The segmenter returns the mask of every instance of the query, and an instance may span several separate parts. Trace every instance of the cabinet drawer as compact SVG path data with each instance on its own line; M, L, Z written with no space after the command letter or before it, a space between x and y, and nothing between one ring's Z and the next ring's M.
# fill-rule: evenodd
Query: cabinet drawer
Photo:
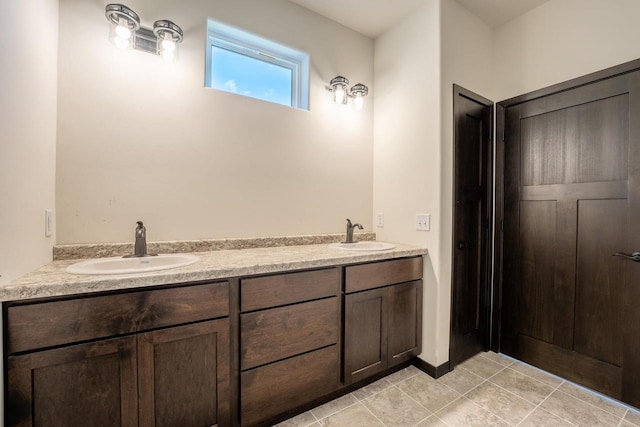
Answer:
M422 267L423 262L421 257L407 258L345 267L345 291L349 293L400 283L421 279L423 274Z
M261 365L337 343L339 322L339 300L336 296L326 299L256 312L241 315L241 369L245 370Z
M243 426L250 426L310 402L315 399L335 391L339 386L339 353L338 346L334 345L316 351L241 373L241 422Z
M227 316L229 312L229 289L228 282L224 282L110 295L89 297L13 306L7 309L8 342L7 353L13 353L87 340L95 339L220 317Z
M245 279L241 283L241 311L245 312L299 302L308 301L334 295L340 292L340 279L339 268L326 269Z

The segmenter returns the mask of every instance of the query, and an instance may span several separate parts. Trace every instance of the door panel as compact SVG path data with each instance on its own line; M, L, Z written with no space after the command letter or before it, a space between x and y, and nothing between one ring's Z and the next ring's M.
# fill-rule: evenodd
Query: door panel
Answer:
M454 120L455 132L454 187L455 191L453 245L452 318L450 361L450 368L479 352L488 348L489 308L488 276L490 269L489 244L489 236L492 213L491 209L492 191L492 143L491 138L493 103L463 88L454 85Z
M520 203L521 228L520 233L521 243L521 267L522 271L520 323L522 334L547 342L553 342L553 316L549 316L547 312L548 308L553 305L554 295L554 271L556 255L556 201L524 201Z
M638 358L640 326L636 307L640 304L640 292L635 291L640 265L611 255L617 252L632 252L640 249L640 228L634 224L640 215L640 127L635 123L640 121L640 71L584 83L557 93L547 92L542 96L527 96L505 107L504 150L504 210L501 351L636 406L640 405L640 382L633 383L628 378L640 379Z
M622 339L621 328L622 285L624 282L624 265L611 255L624 246L626 226L626 200L581 200L579 204L577 252L577 261L574 351L622 367Z
M585 183L622 180L626 180L627 174L628 120L628 95L625 94L522 119L522 186L557 184Z

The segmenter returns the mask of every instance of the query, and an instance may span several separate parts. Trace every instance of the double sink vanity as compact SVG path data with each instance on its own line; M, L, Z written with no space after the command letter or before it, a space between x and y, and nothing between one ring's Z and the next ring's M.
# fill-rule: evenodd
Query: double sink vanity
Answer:
M399 244L383 250L372 241L351 250L324 244L237 249L156 257L155 265L134 266L136 260L106 267L94 262L84 263L87 268L103 268L101 274L70 274L78 260L58 260L0 289L4 319L5 426L78 426L237 426L270 425L336 397L406 365L421 352L422 266L426 249ZM185 265L170 269L165 266L181 257ZM138 269L125 274L117 268Z

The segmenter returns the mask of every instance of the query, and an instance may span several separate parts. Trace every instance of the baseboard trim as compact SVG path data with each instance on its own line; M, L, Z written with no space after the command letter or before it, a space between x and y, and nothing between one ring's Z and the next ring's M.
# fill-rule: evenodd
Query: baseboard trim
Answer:
M444 375L450 371L450 366L448 361L441 365L436 367L423 360L419 358L415 358L413 361L413 365L417 368L436 379Z

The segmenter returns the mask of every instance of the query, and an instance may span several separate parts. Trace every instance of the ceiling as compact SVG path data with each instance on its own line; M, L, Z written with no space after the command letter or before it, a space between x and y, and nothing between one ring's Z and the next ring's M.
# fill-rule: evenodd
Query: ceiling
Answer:
M377 37L419 7L426 0L289 0L339 23L372 38ZM455 0L479 17L491 27L496 27L543 4L549 0Z

